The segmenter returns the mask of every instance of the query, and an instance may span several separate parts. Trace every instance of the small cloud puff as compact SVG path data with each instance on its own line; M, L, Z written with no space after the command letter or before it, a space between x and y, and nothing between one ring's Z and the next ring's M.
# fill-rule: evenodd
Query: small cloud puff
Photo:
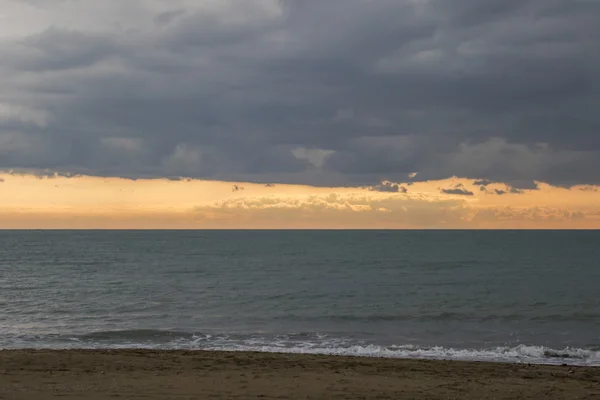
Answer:
M488 194L499 195L499 196L507 194L523 194L524 192L523 190L516 188L507 186L505 189L499 189L487 190L486 186L482 186L481 185L480 190L485 192Z
M404 187L399 185L399 184L388 181L382 181L380 184L368 187L369 191L387 192L392 193L407 193L408 190Z
M484 187L489 185L493 183L491 180L484 179L480 179L473 182L473 185L479 186L483 186Z
M460 184L456 184L453 188L443 189L441 189L441 192L446 194L455 195L472 196L475 194L472 192L465 188L463 184L459 183Z

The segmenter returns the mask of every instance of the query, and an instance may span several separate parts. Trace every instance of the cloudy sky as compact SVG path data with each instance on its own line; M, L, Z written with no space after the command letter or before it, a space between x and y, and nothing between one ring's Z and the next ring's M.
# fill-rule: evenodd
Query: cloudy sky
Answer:
M285 227L486 228L497 227L600 228L600 25L598 0L102 0L0 0L0 171L0 227Z

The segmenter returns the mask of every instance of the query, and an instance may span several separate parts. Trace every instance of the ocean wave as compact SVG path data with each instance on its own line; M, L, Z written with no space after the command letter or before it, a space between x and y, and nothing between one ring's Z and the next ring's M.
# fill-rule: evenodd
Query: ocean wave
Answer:
M308 316L293 314L278 316L273 319L278 320L307 321L368 322L428 322L445 321L478 322L488 322L492 321L509 322L531 321L532 322L591 322L600 321L600 313L551 314L543 315L531 315L524 313L491 314L479 315L473 312L467 312L461 313L444 311L435 313L422 313L372 314L367 315L353 314L322 315L318 316Z
M567 348L560 350L537 346L520 345L515 347L499 347L492 349L463 349L449 348L438 346L434 347L404 346L390 346L386 347L375 345L360 346L356 345L343 348L309 347L299 347L283 348L275 346L263 346L259 348L252 346L241 346L231 349L224 349L231 351L252 351L282 353L315 354L391 358L450 360L493 362L513 362L537 364L560 364L594 366L600 366L600 352L577 348ZM215 348L209 350L224 350L221 348Z
M565 347L561 349L532 345L503 346L481 349L437 346L395 345L385 346L374 343L367 343L353 338L337 337L311 332L305 332L277 335L268 335L263 333L247 334L221 334L180 332L164 330L124 330L95 332L83 335L65 336L59 335L11 338L0 338L0 349L34 348L39 349L129 349L133 348L169 350L245 351L259 352L370 357L502 362L542 364L558 364L600 366L600 351L597 346L588 348Z
M135 329L131 330L124 330L102 331L94 332L73 337L80 340L88 340L92 341L97 340L117 340L121 339L134 340L171 340L175 338L179 339L182 338L192 338L194 334L185 332L164 330L142 329Z

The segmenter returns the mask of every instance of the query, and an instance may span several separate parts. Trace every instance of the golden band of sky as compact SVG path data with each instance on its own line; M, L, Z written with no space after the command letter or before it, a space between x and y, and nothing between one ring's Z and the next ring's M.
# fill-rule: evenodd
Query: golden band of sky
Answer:
M136 180L83 176L72 177L54 176L40 176L0 172L0 229L7 229L502 229L600 229L600 187L579 186L566 189L539 183L539 189L512 194L504 184L493 184L483 187L475 185L472 179L456 178L403 185L398 192L373 190L368 188L322 188L294 185L268 185L251 183L155 179Z

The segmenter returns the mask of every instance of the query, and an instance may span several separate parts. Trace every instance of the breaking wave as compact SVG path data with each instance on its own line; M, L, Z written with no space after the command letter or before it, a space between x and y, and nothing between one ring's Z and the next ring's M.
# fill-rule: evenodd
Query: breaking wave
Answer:
M558 349L533 345L522 345L490 348L457 348L438 346L396 345L384 346L349 338L333 337L316 333L298 333L283 335L250 334L217 334L193 333L159 330L127 330L125 331L105 331L75 336L53 335L26 337L0 338L0 349L36 348L61 349L129 349L133 348L171 350L249 351L278 353L313 354L370 357L450 360L529 363L536 364L560 364L594 366L600 366L600 347L591 347L586 349L569 347Z

